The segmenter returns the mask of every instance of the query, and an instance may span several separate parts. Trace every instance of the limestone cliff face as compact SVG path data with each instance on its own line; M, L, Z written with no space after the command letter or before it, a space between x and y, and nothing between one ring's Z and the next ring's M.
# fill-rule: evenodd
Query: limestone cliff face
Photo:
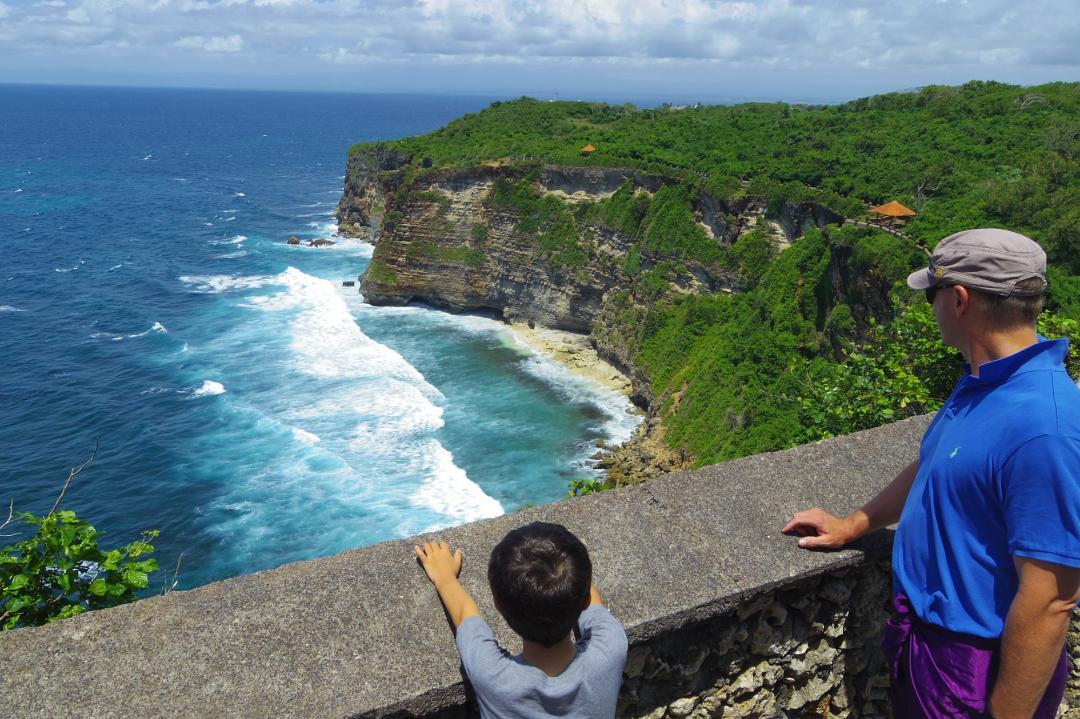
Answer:
M399 152L383 145L377 145L349 155L343 193L335 214L342 232L351 236L374 238L378 234L387 199L404 176L402 169L408 162L408 158Z
M375 230L376 247L371 267L362 280L361 291L372 304L404 304L415 300L454 310L487 312L512 321L530 321L550 328L589 333L600 316L605 295L628 282L621 267L635 239L600 223L586 224L578 243L583 253L574 263L561 262L556 252L544 248L536 231L524 230L516 208L493 201L496 180L520 181L523 170L496 166L480 166L461 169L436 169L411 178L407 191L396 188L353 187L354 199L342 199L342 207L372 207L383 197L386 203L381 228L369 219L361 228ZM542 169L533 187L570 205L609 197L629 180L639 191L652 192L669 180L625 169L548 167ZM678 292L710 291L734 287L737 277L693 266L687 275L674 278ZM717 215L726 216L736 209L711 197L703 215L715 226ZM643 251L640 266L644 271L666 260L676 259ZM382 172L374 182L399 181L392 173ZM353 214L347 217L370 217L370 211ZM718 242L728 242L722 228Z

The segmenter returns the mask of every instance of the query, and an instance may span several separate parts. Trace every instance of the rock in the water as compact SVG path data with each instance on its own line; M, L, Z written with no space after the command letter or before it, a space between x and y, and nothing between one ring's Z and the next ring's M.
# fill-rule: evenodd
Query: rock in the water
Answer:
M355 286L355 281L349 280L347 280L342 282L342 286L347 287L351 287Z
M320 238L309 242L309 246L316 247L331 246L335 244L334 242L328 239L324 238Z
M297 245L301 244L299 238L294 235L295 236L290 236L287 241L288 246L289 245Z

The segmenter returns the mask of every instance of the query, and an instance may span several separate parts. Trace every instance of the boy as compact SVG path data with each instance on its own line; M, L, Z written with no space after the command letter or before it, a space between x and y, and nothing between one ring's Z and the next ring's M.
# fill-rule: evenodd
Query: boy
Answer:
M493 550L489 562L488 577L496 609L522 640L522 654L513 657L497 643L488 625L480 616L478 607L458 581L463 558L460 548L452 553L447 542L431 542L413 548L457 629L456 640L466 673L474 688L483 719L548 716L607 719L614 717L627 651L627 638L620 624L602 604L599 593L591 584L591 561L582 542L561 525L536 522L509 532ZM576 624L580 629L580 638L575 642L571 633Z

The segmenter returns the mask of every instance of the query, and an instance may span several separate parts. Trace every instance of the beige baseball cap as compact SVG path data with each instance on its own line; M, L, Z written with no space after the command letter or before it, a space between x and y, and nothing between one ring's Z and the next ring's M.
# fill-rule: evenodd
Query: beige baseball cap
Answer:
M991 228L983 228L958 232L942 239L933 251L928 268L911 273L906 283L912 288L919 290L960 284L970 288L997 295L1038 296L1046 290L1046 253L1036 242L1026 236L1007 230ZM1043 281L1039 289L1016 288L1017 282L1037 277Z

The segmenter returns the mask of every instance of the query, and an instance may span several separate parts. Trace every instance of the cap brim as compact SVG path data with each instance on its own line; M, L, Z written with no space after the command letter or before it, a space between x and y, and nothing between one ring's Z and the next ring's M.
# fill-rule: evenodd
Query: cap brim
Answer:
M928 289L934 285L931 274L928 268L924 268L911 273L907 279L907 283L910 288L917 290L924 290Z

